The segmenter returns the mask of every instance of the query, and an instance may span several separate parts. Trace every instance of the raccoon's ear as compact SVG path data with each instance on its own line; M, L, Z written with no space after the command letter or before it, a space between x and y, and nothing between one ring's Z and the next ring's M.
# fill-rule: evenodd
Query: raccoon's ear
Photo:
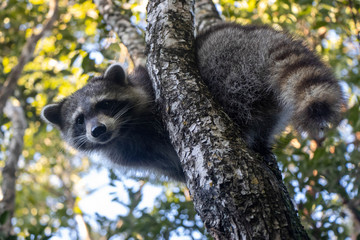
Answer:
M55 104L50 104L44 107L41 112L41 118L48 123L60 128L61 126L61 105L63 104L57 103Z
M107 69L104 74L104 79L109 80L107 81L112 81L118 84L122 85L126 85L128 84L127 77L126 73L123 68L119 63L115 63L115 64L110 65Z

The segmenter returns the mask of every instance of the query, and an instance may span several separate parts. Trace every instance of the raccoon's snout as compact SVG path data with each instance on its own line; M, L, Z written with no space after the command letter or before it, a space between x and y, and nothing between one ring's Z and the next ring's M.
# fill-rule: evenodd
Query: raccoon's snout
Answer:
M92 136L96 138L105 133L106 133L107 129L105 125L101 123L98 123L98 125L92 126L91 133Z
M103 144L106 143L111 140L112 136L113 136L112 131L111 125L109 121L105 121L108 119L102 119L102 120L96 117L95 118L88 120L86 124L86 133L88 140L95 143L99 143Z

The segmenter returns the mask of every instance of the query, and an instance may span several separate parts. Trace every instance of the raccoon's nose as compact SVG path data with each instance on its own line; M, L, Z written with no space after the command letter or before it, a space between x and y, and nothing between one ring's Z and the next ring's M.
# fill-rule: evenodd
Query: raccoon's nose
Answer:
M105 125L100 123L97 125L92 127L91 131L91 135L96 138L98 137L107 131L107 129Z

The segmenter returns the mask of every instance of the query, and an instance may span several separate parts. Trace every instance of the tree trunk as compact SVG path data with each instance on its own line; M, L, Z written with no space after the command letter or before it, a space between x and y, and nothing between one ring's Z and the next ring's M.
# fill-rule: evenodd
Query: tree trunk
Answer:
M148 66L154 81L157 103L162 106L162 114L173 143L182 161L187 178L187 183L193 197L195 206L210 233L217 239L238 239L242 238L261 239L309 239L301 225L288 193L282 182L276 162L267 163L246 148L239 136L239 132L231 121L214 103L207 89L200 80L194 59L193 44L192 17L190 13L190 1L152 1L148 4L148 29L147 42L149 49ZM135 35L134 26L120 14L116 12L107 0L97 0L96 2L107 23L113 27L129 50L135 65L142 65L142 61L146 58L142 50L140 56L141 60L137 61L137 53L130 49L145 49ZM195 7L196 18L195 20L197 32L202 31L221 21L211 0L197 0ZM138 40L125 41L133 37ZM126 26L134 29L126 31ZM136 47L131 46L136 43Z
M18 160L21 154L23 146L23 140L24 134L26 127L26 120L24 112L21 106L17 106L9 101L8 101L4 109L5 113L10 119L12 123L12 138L9 145L9 149L4 168L2 170L2 184L1 188L3 196L3 198L0 202L0 216L6 215L6 219L4 224L0 225L0 233L4 234L7 237L12 234L12 230L11 219L13 215L15 207L15 193L16 175Z
M198 33L204 31L205 31L218 23L222 22L221 18L218 13L212 1L210 0L196 0L194 6L195 29L197 34Z
M121 12L117 10L110 0L94 0L94 1L98 8L106 23L111 26L114 31L116 32L123 43L127 48L131 58L135 66L145 66L146 63L145 46L144 38L139 34L136 27L132 25L129 18L121 14Z
M204 222L205 226L215 239L309 239L301 224L287 191L281 180L277 175L273 165L271 167L258 156L248 150L240 137L240 132L232 122L213 101L206 87L200 80L195 61L193 32L190 0L151 0L148 6L148 23L146 41L149 49L148 60L148 69L153 80L156 94L156 100L162 107L162 116L170 135L171 140L181 160L186 177L188 186L194 201L195 207Z

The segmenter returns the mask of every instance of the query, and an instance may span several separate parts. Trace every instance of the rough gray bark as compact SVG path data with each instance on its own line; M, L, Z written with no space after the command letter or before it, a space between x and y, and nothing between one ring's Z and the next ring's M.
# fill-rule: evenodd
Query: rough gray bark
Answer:
M162 117L170 135L171 140L181 159L190 192L193 198L195 207L204 222L205 226L215 239L309 239L302 226L286 189L274 168L274 164L269 165L256 155L248 151L240 138L240 133L234 124L214 103L206 88L200 80L196 65L193 49L193 21L190 11L191 0L151 0L148 6L148 23L146 41L149 49L148 60L148 69L153 80L156 94L156 100L162 107Z
M144 38L140 35L136 27L131 23L129 18L121 14L121 12L117 10L110 0L94 0L94 2L97 6L106 23L111 26L118 35L123 43L127 48L131 58L135 66L145 66L146 63L145 46Z
M12 138L9 145L8 154L6 159L5 166L2 170L2 189L3 198L0 203L0 216L5 212L7 212L7 217L5 223L2 225L0 225L0 232L6 236L12 235L12 230L11 219L13 215L15 207L15 193L16 175L18 159L21 154L23 146L23 140L24 134L26 127L26 120L24 112L21 106L16 106L8 100L4 110L5 114L9 117L12 123Z
M0 113L2 113L4 107L7 100L13 93L17 85L17 81L21 75L23 69L27 62L29 62L33 55L37 42L43 37L45 33L51 29L53 25L57 18L58 12L58 0L51 0L49 4L49 10L47 19L44 21L42 30L37 34L32 34L32 37L28 38L23 48L20 56L18 60L18 64L13 68L0 90Z
M218 23L219 23L223 22L217 11L212 1L210 0L195 0L194 9L195 27L196 33L200 32L205 31Z

